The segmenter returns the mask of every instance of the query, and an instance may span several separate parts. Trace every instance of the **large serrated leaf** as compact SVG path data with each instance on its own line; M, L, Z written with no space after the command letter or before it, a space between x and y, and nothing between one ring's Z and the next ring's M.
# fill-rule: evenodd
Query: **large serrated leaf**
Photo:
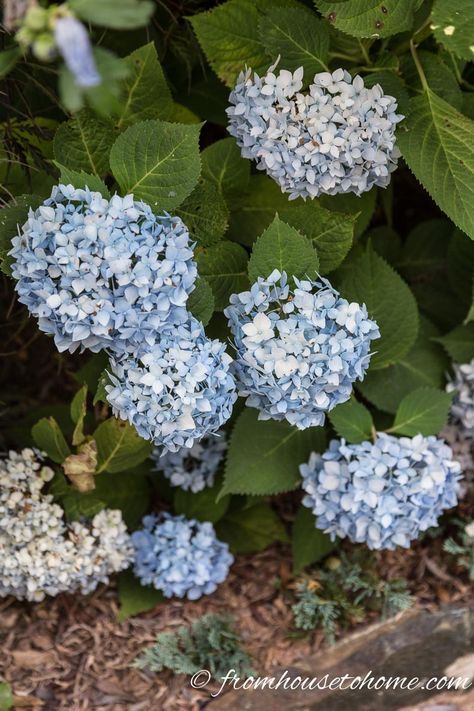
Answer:
M191 193L197 182L200 171L200 161L198 141L201 125L175 124L157 120L136 123L119 136L112 147L110 155L110 165L123 193L133 193L136 198L148 202L155 211L170 210L175 208Z
M228 543L233 553L250 553L262 550L275 541L288 542L288 537L284 525L276 513L267 503L258 502L253 505L231 511L221 520L216 524L216 532L219 539Z
M448 416L453 394L430 388L420 388L407 395L401 402L397 411L394 424L389 431L396 434L412 436L422 434L426 436L438 434L447 422Z
M100 177L107 173L109 166L109 153L116 136L113 126L109 121L98 118L94 113L88 110L82 110L74 118L60 125L56 132L54 139L54 153L55 159L69 170L80 171Z
M435 339L442 344L453 360L459 363L469 363L474 357L474 323L470 323L463 325L457 327L442 337Z
M160 64L154 42L150 42L131 53L125 60L130 69L130 73L125 82L123 104L117 120L117 127L122 130L139 121L158 118L171 119L174 108L173 99Z
M194 15L189 18L200 44L211 66L219 77L223 81L229 86L233 86L238 75L247 66L260 73L268 67L269 63L259 39L258 28L258 12L254 0L228 0L212 10Z
M398 132L398 139L401 151L409 167L434 200L456 225L474 239L474 212L472 208L474 200L474 146L472 140L474 129L474 122L458 112L445 101L430 90L426 90L422 96L410 100L410 110L404 123L405 129Z
M205 148L201 155L202 163L202 174L204 178L214 183L223 195L231 194L244 191L247 187L250 176L250 162L242 158L238 147L233 137L229 137L218 141Z
M413 22L414 12L417 4L412 0L348 0L336 4L330 0L314 0L315 5L322 14L338 29L356 37L387 37L411 29Z
M46 417L39 420L32 428L32 436L35 443L40 450L45 452L51 460L57 463L62 463L70 453L70 449L58 424L53 417Z
M196 493L190 491L186 491L179 487L176 488L173 499L174 509L177 514L182 514L189 519L196 519L203 522L209 522L214 524L224 516L229 506L230 497L226 496L220 498L216 502L221 485L217 482L213 487L208 487Z
M129 469L143 462L149 455L152 449L151 443L141 438L129 423L114 418L110 418L98 426L94 433L94 439L97 445L98 460L96 474L105 471L114 473Z
M418 331L418 308L414 297L408 286L395 270L372 250L369 246L362 254L357 255L345 264L344 276L340 288L342 295L349 300L366 304L370 317L376 320L382 337L373 342L374 353L370 362L371 369L382 368L398 361L408 352L415 342Z
M222 310L228 306L230 294L242 292L248 287L247 267L248 257L246 252L240 245L225 241L206 249L198 250L195 256L197 261L199 274L204 277L211 287L214 297L216 310Z
M209 323L215 308L215 303L212 290L208 282L201 276L197 280L194 290L190 294L187 304L187 308L192 314L196 318L205 326Z
M434 0L432 11L432 25L436 39L457 56L469 61L474 60L474 5L471 0Z
M322 559L328 555L335 548L336 543L331 541L330 537L315 526L315 518L313 513L305 506L301 506L297 513L293 524L292 537L293 573L296 575L300 574L305 567Z
M373 429L373 422L372 417L369 411L363 404L353 398L348 401L338 406L329 413L329 418L335 430L339 436L351 443L359 443L370 439Z
M121 573L118 577L118 594L120 605L120 610L118 614L118 621L123 622L130 617L152 609L163 602L165 598L162 592L151 586L143 586L130 569Z
M311 81L315 73L327 70L327 66L329 46L329 33L327 25L313 13L302 7L273 7L260 19L259 28L261 40L271 61L275 61L276 57L281 56L281 67L288 70L293 71L301 66L304 67L306 80Z
M67 185L71 184L76 188L82 189L87 188L91 191L96 192L100 192L102 196L107 198L110 197L109 191L103 180L95 175L91 175L82 171L74 171L56 161L54 162L60 172L60 183Z
M27 220L29 209L36 209L42 202L41 198L35 195L21 195L15 198L15 202L7 205L0 210L0 270L8 276L11 276L11 268L12 258L8 256L8 252L12 249L11 239L16 236L21 228Z
M311 451L321 451L325 445L325 434L323 428L312 428L302 431L290 426L287 422L270 420L266 421L258 420L258 412L247 407L238 418L231 435L226 463L224 484L221 494L233 493L238 494L267 495L288 491L296 487L300 478L298 465L307 460Z
M432 91L442 98L455 108L461 111L462 101L462 93L455 76L453 72L443 61L439 56L427 51L418 50L418 58L431 91ZM423 91L420 79L414 62L410 55L408 54L403 57L401 65L405 82L419 94Z
M205 247L210 246L220 241L227 229L229 214L226 202L215 184L206 179L201 179L192 192L181 205L176 212L183 220L189 230L192 239L196 241L198 245Z
M272 223L257 240L254 245L248 265L249 278L251 283L257 281L258 277L268 277L275 268L286 273L289 278L294 277L301 278L305 277L316 278L319 267L319 259L316 251L307 237L294 228L284 222L276 215Z

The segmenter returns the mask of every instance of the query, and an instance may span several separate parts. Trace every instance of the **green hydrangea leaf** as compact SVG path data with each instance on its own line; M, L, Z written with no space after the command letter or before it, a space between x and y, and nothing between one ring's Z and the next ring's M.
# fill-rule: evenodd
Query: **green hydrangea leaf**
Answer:
M117 127L122 130L139 121L160 118L169 120L173 114L174 108L173 99L161 66L154 43L150 42L131 53L125 60L130 68L130 72L125 82L123 104L117 120Z
M353 222L355 223L353 228L354 240L362 235L369 225L376 206L377 190L374 188L369 191L365 192L359 197L353 193L338 194L333 196L327 195L321 195L318 202L321 206L335 213L339 213L339 217L343 216L348 223Z
M154 4L148 0L69 0L68 4L70 9L79 17L87 22L98 25L114 29L120 29L129 30L141 27L147 24L154 10Z
M204 277L211 287L214 297L216 310L222 310L228 306L230 294L242 292L248 287L247 267L248 257L246 252L240 245L225 241L205 249L197 250L195 256L198 266L199 274Z
M229 0L211 10L194 15L189 19L200 44L210 64L220 79L229 86L233 86L239 74L248 66L260 73L268 67L269 61L260 42L258 31L258 21L259 17L256 5L252 0Z
M205 327L209 322L215 309L215 303L212 290L208 282L202 276L197 279L195 288L190 295L187 303L187 307L194 317L198 319Z
M303 65L306 80L311 81L315 73L327 70L329 46L329 33L327 25L313 13L302 7L273 7L260 19L259 30L262 43L272 63L278 56L282 57L280 67L292 71Z
M242 158L238 147L234 138L230 137L218 141L205 148L201 155L202 163L202 174L205 179L214 183L217 187L220 193L224 195L231 195L236 192L241 192L246 190L250 176L250 161Z
M404 123L406 131L398 131L398 141L404 158L412 171L438 205L456 225L474 239L474 213L472 209L474 198L474 148L472 141L474 122L458 112L431 90L426 90L423 95L410 100L410 111Z
M8 256L8 252L12 249L11 239L18 234L18 231L28 219L28 213L30 208L35 209L41 204L42 200L38 195L21 195L16 197L14 203L9 203L0 210L0 270L8 276L11 276L11 270L12 258Z
M176 212L181 217L188 228L192 239L202 246L207 247L219 242L223 237L228 225L229 213L226 202L215 184L206 179L201 179L192 192L181 205Z
M20 47L16 46L2 51L0 54L0 78L3 78L13 70L17 63L20 59L22 55L22 51Z
M307 237L294 228L284 222L276 215L272 223L257 240L254 245L248 265L249 278L251 283L257 282L258 277L268 277L275 268L282 272L286 272L289 278L294 277L301 278L308 277L315 280L319 267L319 259L316 251Z
M88 390L87 385L84 385L75 395L72 401L70 410L71 414L71 418L75 426L72 439L72 444L75 446L81 444L84 439L84 419L86 415L87 407L87 394Z
M195 493L189 491L185 491L178 486L175 490L173 503L176 514L182 514L189 519L196 519L203 522L207 521L214 524L224 516L228 508L230 500L230 496L225 496L217 499L222 484L216 483L214 486L206 488L199 492Z
M471 322L457 327L445 335L436 339L440 343L441 343L454 361L458 363L466 363L471 361L474 357L474 323Z
M136 199L145 200L156 212L175 209L192 192L198 180L200 172L200 161L198 141L201 126L192 124L175 124L157 120L150 120L136 123L128 128L118 137L111 149L110 158L111 169L123 193L133 193Z
M88 174L83 171L74 171L56 161L55 162L56 167L60 170L60 183L67 185L71 184L76 188L84 189L85 187L94 192L100 192L103 197L109 198L110 196L109 190L103 180L95 175Z
M330 537L315 526L315 518L310 509L305 506L301 506L298 511L295 518L292 529L292 547L293 569L294 575L299 575L306 567L323 559L336 547L336 543L331 541Z
M142 586L131 570L127 570L119 574L118 579L118 594L120 605L120 610L118 614L118 621L123 622L130 617L153 609L164 601L163 593L151 586Z
M453 72L443 61L439 56L427 51L419 50L418 57L427 80L430 90L442 98L458 110L461 110L462 104L462 93L455 76ZM407 55L402 58L402 67L403 75L408 86L414 89L419 93L423 91L420 79L414 62L410 55Z
M267 495L281 493L295 488L300 480L298 465L307 460L311 451L322 451L325 445L325 434L323 428L311 428L301 431L285 422L270 420L266 421L258 420L258 414L254 409L246 408L239 416L232 431L226 464L224 483L221 494L240 494Z
M241 554L256 552L264 549L276 541L287 542L288 536L284 525L274 510L267 503L259 502L252 505L229 512L226 516L217 523L216 528L217 537L221 540L228 543L232 552L236 554Z
M93 436L97 446L98 460L96 474L105 471L114 473L129 469L143 462L149 455L152 449L151 443L141 438L129 423L112 417L100 424L95 431Z
M387 37L411 29L413 21L416 4L413 0L347 0L337 4L330 0L314 0L316 7L335 28L356 37Z
M448 50L464 60L473 61L474 57L474 4L469 0L435 0L433 4L431 21L437 41L444 45Z
M363 381L357 384L357 388L368 401L384 412L395 413L402 399L412 391L421 387L443 388L445 381L445 377L449 364L441 346L433 340L439 332L424 317L420 317L420 327L418 336L413 347L395 364L379 370L374 370L370 368ZM473 356L474 354L474 338L473 340Z
M86 173L100 177L107 173L109 168L109 153L116 136L113 126L109 121L99 118L92 111L84 109L77 114L74 118L60 125L55 133L54 142L54 158L62 165L66 165L67 169Z
M389 265L369 246L366 250L345 263L344 275L340 287L341 294L350 301L367 304L369 316L377 321L382 337L373 342L372 348L375 352L370 361L370 368L375 370L397 362L410 350L416 339L418 331L418 308L414 297L408 286L393 268Z
M0 711L8 711L13 708L14 704L14 699L11 687L9 683L1 681L0 684Z
M389 431L400 435L414 436L421 433L426 436L438 434L447 422L448 416L453 394L431 388L420 388L408 394L401 402L397 410L394 424Z
M374 426L372 417L369 411L364 405L353 398L344 403L339 405L329 413L329 418L331 423L339 437L343 438L349 442L354 444L370 440Z
M52 417L44 418L39 420L32 428L32 436L36 445L40 450L45 452L52 461L58 463L62 463L71 453L69 447L61 430L56 420Z

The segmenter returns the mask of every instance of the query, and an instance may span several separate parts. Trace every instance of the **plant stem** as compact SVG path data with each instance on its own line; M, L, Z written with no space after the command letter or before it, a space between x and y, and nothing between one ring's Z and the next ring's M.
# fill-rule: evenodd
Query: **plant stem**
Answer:
M410 49L422 86L424 91L427 92L429 91L429 86L423 69L417 54L413 39L410 42Z

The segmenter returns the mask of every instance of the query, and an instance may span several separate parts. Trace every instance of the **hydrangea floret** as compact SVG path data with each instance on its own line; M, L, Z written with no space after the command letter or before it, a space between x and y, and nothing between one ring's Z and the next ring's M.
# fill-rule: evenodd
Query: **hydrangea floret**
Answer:
M101 583L108 583L110 574L127 568L133 559L133 548L120 511L105 509L94 516L90 523L73 522L69 524L64 523L62 507L53 502L52 496L43 492L44 485L55 475L52 469L43 465L39 453L31 449L25 449L20 452L10 452L7 458L0 460L0 576L0 596L12 595L19 599L40 601L47 595L55 596L60 593L78 591L84 594L90 593Z
M228 319L237 353L233 367L240 395L247 397L247 406L259 409L261 419L285 420L301 429L324 424L326 412L350 398L354 381L363 379L369 363L371 341L380 336L376 323L369 319L365 305L350 303L338 294L324 278L316 281L295 279L296 288L290 289L286 274L275 270L267 279L259 278L250 290L230 296L230 305L224 312Z
M98 86L102 81L96 65L91 44L87 30L81 22L72 16L66 16L64 17L59 17L54 24L54 31L55 43L63 58L67 67L72 74L77 84L84 88Z
M461 364L453 363L453 376L447 384L446 391L455 393L451 409L452 422L461 427L466 437L474 438L474 358L468 363Z
M400 152L396 145L395 128L403 116L396 114L397 102L392 96L384 95L381 85L366 87L360 75L353 78L344 68L316 74L307 93L301 93L303 82L303 66L292 72L282 69L275 75L275 63L262 78L249 68L240 74L229 99L231 105L227 110L230 134L235 137L244 157L255 161L258 169L266 171L293 200L298 197L313 198L321 194L353 193L360 195L375 186L385 187L389 184L391 172L396 169Z
M158 339L154 345L137 357L130 356L112 357L110 363L110 384L106 385L107 398L117 416L130 422L142 437L151 440L165 452L176 452L182 448L191 448L195 442L207 435L215 434L231 415L233 406L237 397L235 381L229 369L232 360L225 350L225 344L206 337L202 324L190 315L186 322L178 325L168 325L161 329Z
M396 437L387 433L378 433L374 443L368 441L358 444L346 444L345 440L333 440L324 455L312 453L308 462L300 466L305 496L302 503L311 509L316 518L316 527L335 537L348 538L355 543L364 543L371 549L393 549L398 546L406 548L423 532L436 525L439 517L446 510L456 505L461 468L458 462L453 461L451 448L435 436Z
M53 188L51 195L36 211L30 210L28 219L21 231L12 241L13 274L19 299L39 321L40 330L53 335L58 351L89 348L93 353L105 348L115 352L136 352L138 348L154 342L157 332L165 323L186 320L186 300L194 287L197 273L187 229L180 218L167 215L156 216L147 204L135 201L132 195L107 199L98 192L75 188L71 185L60 185Z
M155 448L152 455L156 471L162 472L172 486L179 487L185 491L196 493L214 485L215 476L223 460L227 447L225 432L221 430L214 435L205 436L200 442L195 442L190 449L181 449L176 452L170 452L163 454L161 448Z
M228 549L228 545L218 540L211 523L188 520L183 516L173 516L165 513L158 517L153 515L143 518L143 529L131 533L135 552L134 572L143 585L152 585L168 598L174 596L196 600L204 594L212 594L225 579L234 560Z

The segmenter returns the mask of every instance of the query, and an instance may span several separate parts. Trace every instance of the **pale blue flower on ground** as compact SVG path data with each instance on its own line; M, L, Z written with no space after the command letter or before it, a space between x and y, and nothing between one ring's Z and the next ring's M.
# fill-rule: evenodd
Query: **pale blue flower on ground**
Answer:
M232 368L237 381L239 394L247 398L247 406L259 409L259 419L285 420L301 429L324 424L325 413L349 398L355 381L363 379L370 360L371 341L381 336L376 323L369 319L365 305L347 302L331 286L327 280L295 280L296 287L290 290L286 275L276 270L267 279L259 278L249 291L232 295L225 311L234 340L236 355Z
M163 473L172 486L179 487L184 490L196 493L214 485L215 477L220 466L223 461L227 446L225 431L219 431L214 435L210 435L197 442L189 449L181 449L176 452L171 452L163 454L161 448L155 448L152 454L152 458L155 463L155 470Z
M229 369L232 360L225 350L225 345L219 341L206 338L202 324L190 315L185 323L165 326L160 331L156 343L137 357L125 355L119 358L110 358L110 384L106 386L107 398L117 416L130 422L142 437L151 440L165 452L175 452L183 448L191 448L195 442L207 435L215 434L231 415L233 406L237 397L235 381Z
M38 320L40 329L53 336L59 351L89 348L93 353L105 348L117 353L134 352L155 342L157 331L167 322L180 322L187 318L186 301L195 284L197 270L187 229L180 218L167 215L155 216L148 205L134 200L132 195L107 199L99 193L75 188L71 185L60 185L53 188L51 196L36 211L30 210L28 219L19 234L12 239L13 274L19 299Z
M97 69L88 33L83 24L78 20L71 16L59 17L55 22L54 29L55 43L64 60L67 67L73 75L76 82L80 87L87 88L97 86L101 83L101 77Z
M451 408L451 414L453 422L462 429L465 436L469 438L474 438L474 358L468 363L461 364L453 363L453 376L449 381L446 388L447 392L454 392L453 402Z
M441 514L457 504L461 467L452 457L452 450L444 441L432 436L398 437L385 433L378 433L374 443L366 441L360 444L346 444L345 440L333 440L324 455L312 453L308 462L300 466L303 488L306 493L302 503L311 509L316 518L315 525L334 539L348 537L353 543L364 543L371 549L393 549L398 546L406 548L427 529L436 525Z
M393 97L385 95L379 84L367 89L361 76L352 77L346 70L338 69L332 73L324 72L315 75L307 93L300 93L303 83L303 67L293 73L284 69L275 74L275 63L262 78L249 69L241 73L229 98L231 106L227 110L229 121L228 132L235 137L244 157L255 161L258 169L263 170L279 184L283 192L289 193L289 199L315 197L321 194L354 193L359 195L375 186L386 187L390 181L391 172L396 169L400 153L395 141L395 126L404 118L396 113L397 103Z
M212 594L219 584L224 581L234 560L226 543L219 541L211 523L202 523L193 519L188 520L183 516L174 516L164 513L159 518L153 515L143 518L143 529L134 532L131 537L135 551L134 572L143 585L152 585L168 598L174 596L195 600L206 594Z

